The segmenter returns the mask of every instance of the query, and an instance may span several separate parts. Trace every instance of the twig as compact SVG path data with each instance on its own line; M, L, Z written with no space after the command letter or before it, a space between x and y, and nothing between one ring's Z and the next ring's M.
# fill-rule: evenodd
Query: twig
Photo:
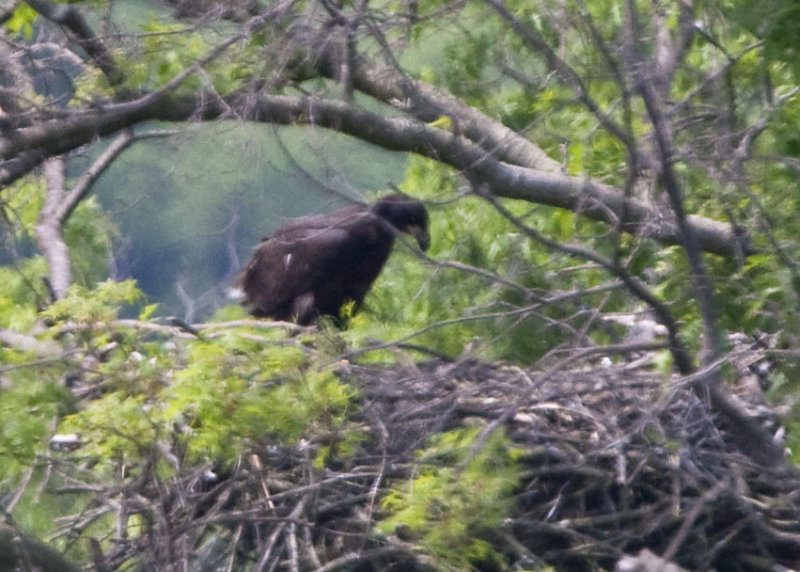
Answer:
M356 562L368 562L374 559L397 554L403 554L408 551L401 547L388 546L360 552L352 552L330 561L314 572L332 572Z
M701 497L696 502L685 518L681 526L664 552L662 558L666 561L672 561L683 543L688 536L695 522L706 505L713 503L720 494L729 487L729 483L725 480L720 480L712 489L705 491Z
M9 514L13 513L14 509L24 494L36 469L36 465L32 464L28 471L26 471L20 482L17 486L17 490L6 506L2 507L2 512Z
M296 532L297 527L296 523L292 522L288 524L287 540L290 564L289 568L290 572L299 572L298 546Z
M116 85L124 81L124 76L108 49L99 39L75 6L51 3L45 0L25 0L28 5L46 19L66 27L75 37L77 41L86 52L94 63L104 74L109 84Z
M279 537L284 531L289 521L283 521L278 524L273 531L268 540L265 548L261 556L254 569L255 572L263 572L269 561L274 547ZM297 520L305 507L307 496L303 496L299 501L288 517L289 520ZM295 552L296 555L296 547Z

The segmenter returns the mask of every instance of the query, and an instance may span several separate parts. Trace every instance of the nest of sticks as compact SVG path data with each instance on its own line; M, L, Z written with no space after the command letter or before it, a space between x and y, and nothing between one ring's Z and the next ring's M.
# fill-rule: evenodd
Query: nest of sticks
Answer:
M359 389L360 421L369 436L355 456L339 468L313 469L311 443L286 450L252 451L228 475L214 475L212 467L194 467L167 481L142 476L119 488L96 491L96 507L113 503L122 524L137 514L144 525L140 536L120 535L105 552L94 543L95 566L102 571L134 566L146 570L200 569L215 570L423 570L448 569L400 534L375 534L375 524L381 517L381 498L389 488L412 478L417 467L415 453L435 433L478 423L486 435L500 427L521 450L524 477L514 492L514 508L497 528L485 531L485 539L512 569L609 570L656 569L624 557L646 553L678 570L772 571L795 568L800 560L800 477L791 466L765 472L740 453L720 421L687 385L674 377L627 365L543 372L469 360L456 363L439 361L388 366L337 364L338 376ZM762 405L757 410L764 422L778 428L778 420L770 408ZM73 520L64 527L80 535L80 522Z

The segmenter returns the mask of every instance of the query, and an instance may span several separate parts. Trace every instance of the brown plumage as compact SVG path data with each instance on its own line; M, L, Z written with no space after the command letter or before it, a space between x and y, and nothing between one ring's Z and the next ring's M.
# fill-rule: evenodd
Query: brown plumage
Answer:
M428 215L424 205L418 201L399 195L390 195L379 200L370 207L362 206L347 207L326 215L311 215L290 221L262 240L251 259L238 278L238 284L245 296L244 304L252 315L290 321L303 325L311 324L318 316L331 316L338 321L342 306L352 300L355 312L359 310L365 296L387 260L398 232L405 232L415 237L421 249L426 250L429 244Z

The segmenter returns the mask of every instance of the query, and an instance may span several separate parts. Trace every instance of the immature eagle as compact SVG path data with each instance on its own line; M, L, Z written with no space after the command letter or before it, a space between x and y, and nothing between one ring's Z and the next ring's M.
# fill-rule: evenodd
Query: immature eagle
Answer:
M370 207L362 206L347 207L326 215L313 215L294 219L262 239L251 260L239 275L238 284L245 294L244 304L252 315L290 321L307 326L320 316L330 316L339 320L341 307L351 300L354 304L353 311L358 311L366 294L387 260L398 232L405 232L414 237L423 251L429 247L428 215L424 205L418 201L399 195L390 195L379 200Z

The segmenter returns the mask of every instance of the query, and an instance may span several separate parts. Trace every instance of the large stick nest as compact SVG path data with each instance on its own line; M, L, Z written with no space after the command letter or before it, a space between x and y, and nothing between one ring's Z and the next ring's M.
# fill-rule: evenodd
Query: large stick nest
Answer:
M148 569L291 570L437 570L446 566L400 534L376 535L374 524L382 517L380 500L389 487L399 487L419 472L415 452L435 433L478 423L483 429L480 439L501 428L523 451L523 477L515 493L515 507L501 525L478 533L516 569L538 569L545 564L569 571L613 569L623 556L648 550L688 570L750 571L794 568L800 560L800 479L791 467L765 472L740 453L724 426L697 394L678 378L628 366L594 367L577 371L535 371L468 360L456 364L441 361L393 366L338 364L338 376L359 389L360 420L369 436L355 457L338 469L315 470L310 460L315 443L287 450L255 451L222 479L210 479L204 467L157 485L141 480L126 489L98 492L98 501L116 503L120 520L127 523L131 514L141 514L147 533L131 538L121 535L107 554L94 553L98 568L113 569L134 558ZM764 423L777 423L771 409L759 406Z

